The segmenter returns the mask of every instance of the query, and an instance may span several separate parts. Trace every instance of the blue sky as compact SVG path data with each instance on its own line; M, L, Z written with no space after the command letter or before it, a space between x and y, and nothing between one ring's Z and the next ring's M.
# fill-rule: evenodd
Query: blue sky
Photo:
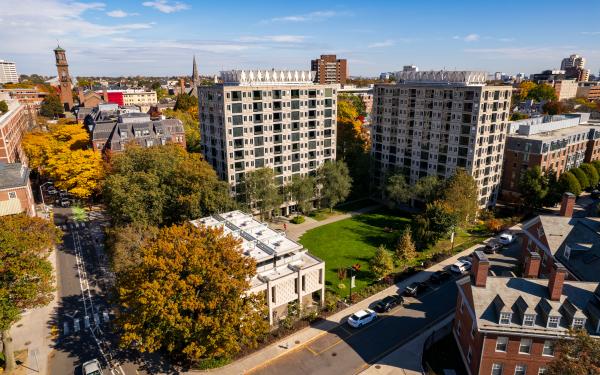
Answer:
M348 59L350 75L374 76L384 71L395 71L407 64L415 64L421 69L463 69L528 73L559 67L561 58L575 52L587 58L587 66L596 75L600 67L600 1L490 1L445 1L315 1L311 0L285 1L117 0L79 1L54 0L0 0L0 59L16 61L19 73L55 74L52 50L58 41L66 49L72 75L190 75L192 55L196 55L201 74L214 74L221 70L240 68L274 68L309 69L311 59L330 52Z

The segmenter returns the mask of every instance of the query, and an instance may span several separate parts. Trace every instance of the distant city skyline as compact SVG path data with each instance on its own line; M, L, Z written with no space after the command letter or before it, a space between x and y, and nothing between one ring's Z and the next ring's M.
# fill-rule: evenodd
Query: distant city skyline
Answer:
M18 74L55 75L53 50L59 42L67 51L71 75L76 76L126 76L137 75L178 76L191 74L192 58L195 54L201 75L213 75L222 70L241 68L309 69L311 60L322 54L334 54L347 60L350 76L377 76L382 72L401 70L403 65L415 64L422 70L438 69L481 70L514 74L521 72L529 74L548 69L559 69L562 59L572 54L583 55L592 74L597 75L600 67L600 29L594 19L600 10L600 2L575 0L571 2L547 1L520 2L511 0L499 2L465 1L449 3L441 0L428 2L354 1L320 3L309 1L289 3L276 1L211 3L189 0L116 1L3 0L0 18L1 59L16 62ZM577 9L578 15L573 19L565 18L563 10Z

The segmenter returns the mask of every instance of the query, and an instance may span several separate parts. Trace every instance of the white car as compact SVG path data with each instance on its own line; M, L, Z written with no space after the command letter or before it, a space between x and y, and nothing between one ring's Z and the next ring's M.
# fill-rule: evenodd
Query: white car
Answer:
M450 271L457 273L462 273L461 274L470 270L472 265L471 261L465 260L460 260L456 262L450 267Z
M498 242L499 242L504 245L507 245L513 242L514 238L515 237L511 234L507 233L502 233L498 238Z
M360 310L353 314L348 318L348 323L351 327L358 328L367 324L374 320L377 316L376 312L370 309L366 309L364 310Z
M93 360L86 362L82 364L82 371L83 375L102 375L102 369L98 360L97 359L93 359Z

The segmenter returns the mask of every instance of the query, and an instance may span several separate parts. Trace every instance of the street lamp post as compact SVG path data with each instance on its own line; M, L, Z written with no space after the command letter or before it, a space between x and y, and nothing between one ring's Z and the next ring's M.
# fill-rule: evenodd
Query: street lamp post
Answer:
M40 185L39 190L40 188L40 193L42 201L43 206L45 207L46 205L44 200L43 189L42 191L43 186L44 186L52 182L48 181Z
M354 281L354 269L353 267L349 267L350 277L350 284L349 293L349 297L350 305L352 302L352 289Z

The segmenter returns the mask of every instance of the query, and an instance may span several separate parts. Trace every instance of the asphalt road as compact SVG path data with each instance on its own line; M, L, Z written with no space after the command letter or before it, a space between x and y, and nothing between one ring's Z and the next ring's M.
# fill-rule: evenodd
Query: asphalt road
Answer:
M418 299L412 298L405 298L405 305L394 309L388 313L382 314L372 323L364 327L357 329L352 328L346 324L341 325L287 354L248 372L253 374L356 374L367 368L369 364L382 358L389 353L407 342L415 335L435 321L445 316L455 308L457 293L455 279L446 282L440 286L425 292Z

